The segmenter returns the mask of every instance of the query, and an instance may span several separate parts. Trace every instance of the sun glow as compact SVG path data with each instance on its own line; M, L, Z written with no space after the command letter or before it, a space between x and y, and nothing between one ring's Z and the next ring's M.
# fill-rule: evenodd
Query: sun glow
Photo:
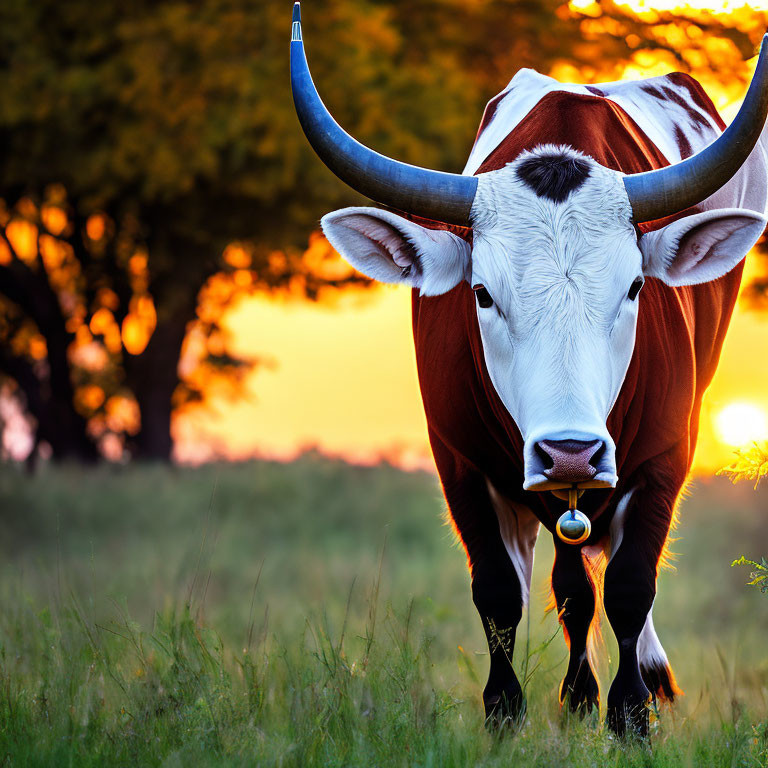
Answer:
M764 407L748 402L733 402L721 409L715 417L715 428L720 441L730 446L739 447L760 440L768 439L768 415Z

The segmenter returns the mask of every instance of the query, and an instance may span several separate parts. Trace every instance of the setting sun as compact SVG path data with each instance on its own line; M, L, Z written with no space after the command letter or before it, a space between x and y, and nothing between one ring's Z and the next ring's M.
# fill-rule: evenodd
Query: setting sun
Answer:
M768 416L764 408L749 402L733 402L720 410L715 417L715 426L718 438L722 442L734 447L743 446L758 440L764 440L768 435Z

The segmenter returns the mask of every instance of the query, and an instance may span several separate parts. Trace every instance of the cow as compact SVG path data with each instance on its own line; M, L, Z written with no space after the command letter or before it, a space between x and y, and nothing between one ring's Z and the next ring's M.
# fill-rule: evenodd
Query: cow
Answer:
M599 689L586 648L600 599L618 643L619 664L607 696L607 724L615 733L648 735L648 702L673 700L680 691L652 621L657 574L694 452L702 396L712 379L738 292L745 257L765 229L768 194L768 142L762 134L768 108L768 46L764 39L757 68L741 110L728 129L697 80L679 73L639 81L589 85L564 84L530 70L521 70L487 107L464 173L450 174L407 165L367 149L342 130L325 108L310 77L303 41L299 4L295 3L291 49L291 77L297 115L315 152L343 181L386 208L352 207L327 214L320 224L329 241L356 269L378 281L411 286L416 360L430 441L450 516L467 553L473 599L487 637L491 666L482 699L489 728L514 723L524 711L523 693L511 663L517 627L529 598L533 551L541 525L553 534L555 549L551 586L570 656L558 696L562 707L583 714L599 706ZM567 498L574 509L577 498L585 524L571 537L558 526Z

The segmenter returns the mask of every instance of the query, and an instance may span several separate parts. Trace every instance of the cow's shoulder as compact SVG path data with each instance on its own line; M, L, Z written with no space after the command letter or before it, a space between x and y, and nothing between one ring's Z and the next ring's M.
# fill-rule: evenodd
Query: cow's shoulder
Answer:
M724 125L713 104L700 84L693 78L683 73L673 73L663 76L633 81L620 81L590 85L561 82L530 69L522 69L512 79L505 89L487 104L475 143L464 172L468 174L475 174L486 159L506 138L544 97L553 92L563 92L608 99L618 105L630 116L670 163L676 162L698 151L712 141L723 130Z
M685 73L676 72L661 76L641 80L613 82L592 86L592 91L612 100L624 109L655 144L670 163L678 162L703 148L713 141L725 127L714 105L699 82Z

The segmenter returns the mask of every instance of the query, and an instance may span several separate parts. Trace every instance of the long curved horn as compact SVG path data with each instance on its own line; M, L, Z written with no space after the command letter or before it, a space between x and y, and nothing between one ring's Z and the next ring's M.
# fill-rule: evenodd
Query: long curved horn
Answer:
M636 222L652 221L680 212L703 201L727 183L741 167L751 153L763 130L768 112L768 34L764 36L755 73L743 103L735 119L714 142L696 154L674 165L655 170L624 177L624 182Z
M384 156L360 144L339 126L323 104L312 81L305 54L302 36L300 2L294 4L291 46L291 81L295 107L303 129L314 150L331 171L357 191L380 203L429 219L466 226L470 225L470 213L479 181L475 177L434 171L406 164Z

